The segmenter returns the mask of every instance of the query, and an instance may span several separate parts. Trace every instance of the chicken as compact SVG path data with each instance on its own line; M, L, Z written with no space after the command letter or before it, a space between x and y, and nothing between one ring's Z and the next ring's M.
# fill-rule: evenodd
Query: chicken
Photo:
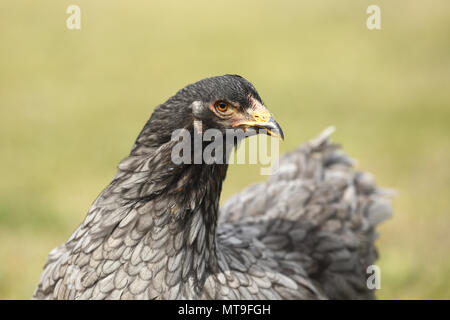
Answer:
M241 76L227 75L202 80L185 87L164 103L157 107L138 137L129 156L119 164L117 174L92 205L85 219L65 243L51 251L33 298L38 299L365 299L374 298L374 292L367 287L367 268L375 262L378 254L374 245L377 225L391 215L391 206L383 190L376 188L371 174L353 171L352 160L329 141L329 130L281 158L278 171L265 182L250 187L232 197L219 210L219 200L227 169L228 151L210 163L174 162L172 151L179 141L172 136L176 130L183 129L194 136L213 128L223 133L229 130L242 130L248 135L260 133L283 137L281 128L264 105L254 86ZM192 149L184 149L183 156L190 156L198 150L205 151L205 143L195 146L188 142ZM222 147L229 146L230 142L223 142Z

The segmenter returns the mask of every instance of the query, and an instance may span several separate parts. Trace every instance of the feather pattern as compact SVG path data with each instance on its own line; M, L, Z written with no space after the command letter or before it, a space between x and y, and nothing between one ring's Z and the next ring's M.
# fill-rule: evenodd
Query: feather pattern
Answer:
M117 173L112 181L94 202L85 219L66 242L51 251L34 294L34 299L359 299L374 298L374 293L366 287L366 268L376 260L377 252L374 243L377 236L376 226L391 215L391 207L385 192L375 186L373 175L353 170L353 161L334 144L329 141L330 129L282 157L278 171L266 182L252 186L230 198L220 210L218 206L222 185L227 169L227 164L201 165L175 165L170 160L170 152L173 145L164 133L167 118L180 110L167 107L171 104L190 105L199 89L195 87L187 91L181 91L158 109L141 132L129 156L119 164ZM174 127L189 127L186 117L175 117ZM231 81L229 90L237 90L234 81L242 81L242 86L250 84L240 79Z

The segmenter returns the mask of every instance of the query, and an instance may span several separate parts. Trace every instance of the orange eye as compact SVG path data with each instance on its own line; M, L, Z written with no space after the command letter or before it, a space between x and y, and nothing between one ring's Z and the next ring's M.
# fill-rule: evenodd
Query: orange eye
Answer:
M222 101L217 101L215 104L215 109L219 112L221 113L225 113L230 109L230 105L226 102Z

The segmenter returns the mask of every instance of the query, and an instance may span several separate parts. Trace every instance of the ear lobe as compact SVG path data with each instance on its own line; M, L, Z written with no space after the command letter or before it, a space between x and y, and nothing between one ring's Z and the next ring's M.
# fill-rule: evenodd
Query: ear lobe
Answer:
M189 109L191 109L193 114L196 115L200 115L203 108L203 103L200 101L194 101L189 107Z

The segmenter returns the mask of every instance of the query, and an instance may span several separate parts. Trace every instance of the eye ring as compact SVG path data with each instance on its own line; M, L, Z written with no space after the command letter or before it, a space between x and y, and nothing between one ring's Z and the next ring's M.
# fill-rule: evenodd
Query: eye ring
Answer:
M214 106L216 110L220 113L226 113L230 108L231 107L229 103L228 103L224 101L220 100L216 102Z

